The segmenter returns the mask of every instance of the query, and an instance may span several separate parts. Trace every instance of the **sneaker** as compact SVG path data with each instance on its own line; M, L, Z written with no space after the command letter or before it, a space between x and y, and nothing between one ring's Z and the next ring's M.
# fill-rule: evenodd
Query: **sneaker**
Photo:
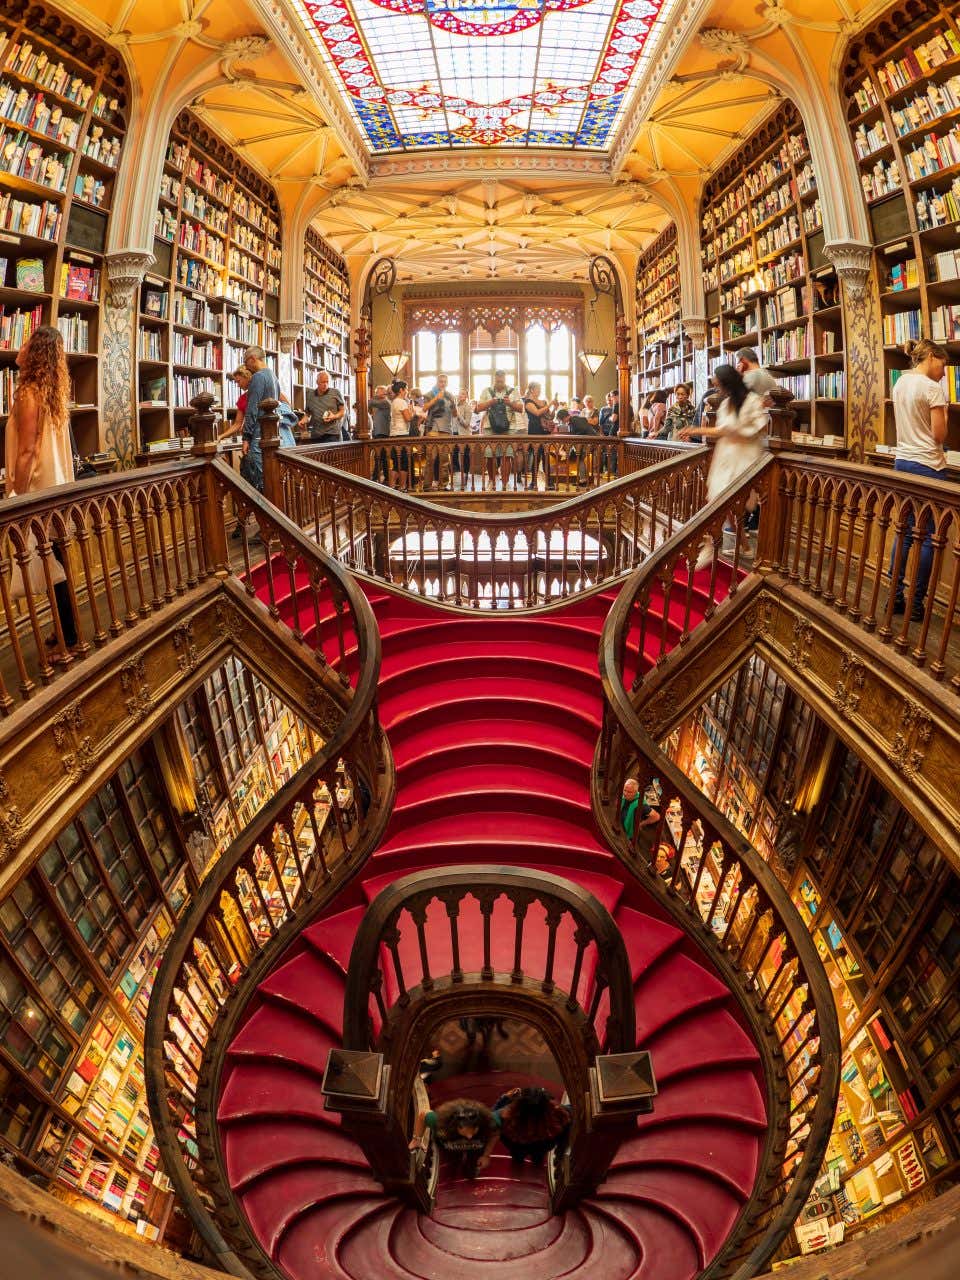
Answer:
M919 622L923 620L925 613L925 604L915 602L911 608L910 617L910 622ZM892 612L893 616L902 616L906 611L905 600L899 599L895 601Z

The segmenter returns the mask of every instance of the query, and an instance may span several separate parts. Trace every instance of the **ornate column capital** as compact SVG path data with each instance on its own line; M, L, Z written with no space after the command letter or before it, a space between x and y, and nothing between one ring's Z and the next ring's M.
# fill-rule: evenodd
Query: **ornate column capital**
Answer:
M681 316L681 324L684 331L690 338L695 349L706 348L708 324L706 316Z
M869 243L851 240L830 241L824 245L824 254L835 267L840 278L852 298L861 299L865 294L872 264L873 248Z
M128 306L136 289L140 286L146 273L155 263L155 257L150 251L143 249L124 249L104 255L107 272L110 306L117 308L124 308Z
M300 336L303 328L303 322L299 320L282 320L277 323L277 331L281 352L288 353L292 350L294 344Z

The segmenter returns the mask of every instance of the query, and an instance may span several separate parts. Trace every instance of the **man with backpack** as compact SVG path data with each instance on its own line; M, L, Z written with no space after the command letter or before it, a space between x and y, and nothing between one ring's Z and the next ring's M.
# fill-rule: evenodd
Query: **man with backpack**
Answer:
M482 393L477 403L477 410L482 414L481 431L498 435L507 435L510 431L512 413L523 411L523 405L514 388L507 386L505 371L497 370L494 374L493 384ZM502 447L497 445L495 452L492 446L486 446L484 452L491 489L495 487L495 461L499 464L501 487L505 489L508 484L508 472L514 456L513 446Z

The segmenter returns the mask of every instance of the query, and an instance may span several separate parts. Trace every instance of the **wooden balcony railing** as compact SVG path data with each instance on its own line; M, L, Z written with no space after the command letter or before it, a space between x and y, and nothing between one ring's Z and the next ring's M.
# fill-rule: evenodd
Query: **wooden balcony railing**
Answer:
M518 493L575 494L690 451L693 445L615 437L499 435L455 437L425 436L299 446L296 454L361 477L414 494L441 493L454 494L509 492Z
M384 888L369 906L357 932L348 968L344 1002L343 1048L378 1053L391 1068L386 1096L378 1107L340 1107L343 1125L362 1146L378 1179L423 1207L429 1207L436 1167L409 1158L410 1101L425 1043L432 1043L443 1022L468 1015L519 1018L538 1027L549 1045L565 1085L572 1118L570 1141L564 1156L551 1163L551 1195L555 1213L591 1193L606 1175L620 1143L636 1129L636 1113L651 1106L645 1097L611 1115L588 1086L599 1055L634 1052L636 1045L635 1014L630 963L623 938L609 913L593 895L575 883L544 872L506 866L475 865L413 873Z
M874 467L781 453L769 513L761 534L760 553L764 562L801 589L898 652L904 659L960 692L960 618L957 613L960 590L960 492L955 484L903 473L880 471Z
M692 628L693 564L707 532L715 537L706 612L711 613L737 586L737 576L719 553L723 524L732 526L730 561L735 569L744 540L743 521L751 491L760 491L766 507L780 473L778 461L768 457L755 466L732 495L728 492L667 541L627 580L605 623L599 655L605 700L602 734L595 761L593 792L595 812L610 845L687 932L699 940L740 1000L764 1050L769 1128L757 1183L728 1240L700 1280L745 1279L763 1268L796 1218L820 1169L833 1123L839 1084L839 1031L832 992L810 936L786 892L762 858L677 767L642 727L643 665L638 656L649 644L647 608L654 591L682 605L673 611L680 644ZM621 788L627 777L635 777L655 816L653 826L636 825L629 841L620 822ZM665 645L653 637L661 661Z
M668 459L629 474L599 490L589 491L542 510L483 514L451 509L344 472L288 449L277 456L279 497L283 510L331 556L348 567L412 593L458 607L526 609L550 604L622 576L644 560L653 548L696 514L704 499L707 450L687 449Z

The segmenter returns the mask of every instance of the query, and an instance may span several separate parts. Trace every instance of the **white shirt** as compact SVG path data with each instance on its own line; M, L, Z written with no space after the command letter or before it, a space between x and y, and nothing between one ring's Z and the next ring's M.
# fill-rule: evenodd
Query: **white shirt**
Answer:
M391 402L390 431L391 436L409 435L409 423L403 413L410 408L409 402L398 394Z
M947 405L947 397L942 385L915 369L901 375L894 387L892 395L897 439L896 455L898 459L919 463L937 470L945 469L946 463L943 448L934 438L931 423L931 408Z

